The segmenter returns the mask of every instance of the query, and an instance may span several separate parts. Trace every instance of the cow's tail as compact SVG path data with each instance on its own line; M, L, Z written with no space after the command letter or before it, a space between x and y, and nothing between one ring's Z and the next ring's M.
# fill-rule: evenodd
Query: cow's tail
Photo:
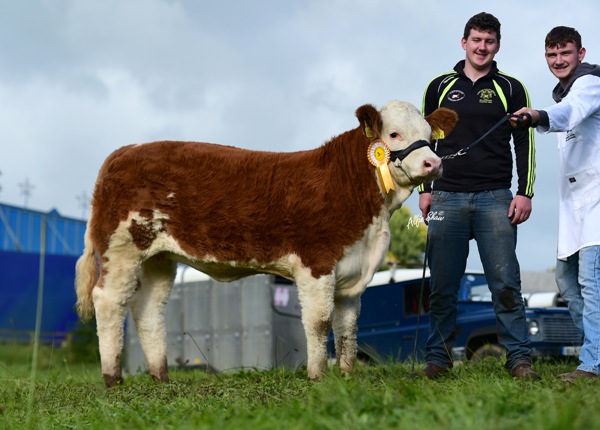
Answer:
M75 286L77 298L76 308L80 318L84 321L90 320L94 313L94 309L92 296L92 292L98 278L98 267L96 259L94 247L90 235L89 223L85 234L83 255L77 260L76 267ZM90 220L92 216L90 213Z

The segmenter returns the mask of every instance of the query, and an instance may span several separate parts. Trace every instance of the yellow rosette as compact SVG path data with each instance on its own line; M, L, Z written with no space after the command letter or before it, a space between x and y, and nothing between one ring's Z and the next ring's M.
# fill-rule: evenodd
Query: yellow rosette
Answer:
M380 183L385 192L386 193L395 189L388 166L390 158L390 149L383 140L375 140L370 145L367 151L368 161L377 168L377 172Z

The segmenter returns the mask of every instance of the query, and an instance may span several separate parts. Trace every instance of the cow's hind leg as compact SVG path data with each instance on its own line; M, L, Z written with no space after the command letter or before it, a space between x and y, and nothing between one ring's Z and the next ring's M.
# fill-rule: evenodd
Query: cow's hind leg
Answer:
M127 308L134 294L137 281L136 273L137 267L137 261L133 258L128 258L108 260L104 262L99 280L93 290L92 294L95 311L102 371L105 383L109 387L122 383L121 355L123 348L124 326Z
M167 351L165 317L165 306L168 300L176 272L176 263L162 256L156 256L144 262L139 272L139 286L131 305L131 309L133 318L145 357L149 373L154 379L165 382L169 381L169 377L167 365Z
M310 277L307 279L297 280L299 297L302 309L302 320L307 340L307 365L308 377L313 380L318 380L327 367L327 353L326 346L331 326L331 317L333 309L333 299L335 282L333 275L327 275L317 279Z
M341 373L346 374L353 372L357 355L357 322L360 311L360 296L352 297L336 297L333 319L333 329L335 341L336 357L336 363Z

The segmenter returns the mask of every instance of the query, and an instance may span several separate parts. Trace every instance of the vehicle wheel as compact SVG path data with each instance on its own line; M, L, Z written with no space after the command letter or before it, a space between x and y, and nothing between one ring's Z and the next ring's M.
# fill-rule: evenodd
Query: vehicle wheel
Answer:
M491 358L501 359L505 357L505 352L504 348L497 344L484 344L477 349L473 354L471 358L472 361L479 361Z

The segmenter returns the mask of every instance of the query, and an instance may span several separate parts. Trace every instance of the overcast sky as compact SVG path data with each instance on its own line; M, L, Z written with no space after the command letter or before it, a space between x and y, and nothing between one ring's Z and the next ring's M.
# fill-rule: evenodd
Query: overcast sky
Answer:
M358 126L354 111L365 102L380 106L392 99L406 100L420 107L423 90L432 78L450 69L465 56L460 43L466 19L484 10L494 14L502 23L501 49L496 59L501 70L525 82L534 106L540 109L553 103L549 94L556 81L545 66L543 39L556 24L577 27L588 50L586 61L600 64L600 4L597 0L528 2L508 0L497 2L430 0L255 0L251 1L115 0L0 0L0 202L48 212L54 207L63 215L78 218L88 215L81 203L90 197L100 164L113 150L127 144L167 139L205 141L271 151L295 151L317 147L333 136ZM518 253L522 269L543 271L554 268L558 209L556 136L536 134L538 168L532 218L520 227ZM413 213L418 213L418 199L415 193L406 203ZM468 267L481 267L473 246Z

